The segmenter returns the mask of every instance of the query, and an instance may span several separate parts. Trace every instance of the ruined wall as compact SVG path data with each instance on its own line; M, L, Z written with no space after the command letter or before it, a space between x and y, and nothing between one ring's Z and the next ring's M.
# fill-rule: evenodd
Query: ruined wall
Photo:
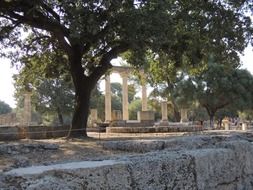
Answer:
M193 143L194 146L184 149L173 150L165 147L172 142L164 142L163 150L144 153L139 155L129 156L119 158L115 164L88 168L70 169L54 169L44 172L38 171L32 174L25 173L24 169L21 173L15 175L15 172L8 172L0 178L0 184L2 190L13 189L27 189L31 190L40 189L59 189L63 190L76 189L99 189L104 190L119 189L123 190L128 189L142 189L163 190L167 189L194 190L248 190L253 189L253 148L252 143L244 140L238 140L223 141L217 138L214 145L209 143L211 138L203 139L187 139L188 146ZM152 140L147 147L151 147L152 143L158 143ZM178 142L180 145L185 141ZM174 141L174 147L177 147Z
M0 125L13 125L17 124L18 120L17 121L16 113L8 113L6 114L1 114L0 117Z
M68 135L69 130L70 126L24 126L2 126L4 127L0 127L0 141L16 140L21 139L27 138L30 139L44 139L51 138L64 137Z

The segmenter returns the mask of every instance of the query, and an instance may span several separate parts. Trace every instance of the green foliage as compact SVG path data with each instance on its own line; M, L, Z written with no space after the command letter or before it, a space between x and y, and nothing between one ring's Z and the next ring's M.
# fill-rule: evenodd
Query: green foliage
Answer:
M141 111L142 105L141 99L138 98L134 100L130 103L128 109L129 107L129 119L132 120L137 120L137 115L138 111Z
M73 111L73 107L74 93L72 89L70 84L69 84L65 81L61 79L46 79L39 81L35 88L34 91L33 101L35 105L36 110L39 112L43 114L56 114L58 119L59 123L63 124L64 122L64 116L70 116Z
M252 84L253 80L252 76L247 70L234 69L225 65L217 64L214 63L209 65L207 70L199 76L194 78L196 92L197 94L197 98L201 105L207 109L209 115L213 115L216 111L229 105L236 105L237 109L240 110L252 105L251 96L252 98L252 92L247 88Z
M251 109L247 109L249 110L245 110L238 113L240 114L238 114L241 119L243 120L252 121L253 119L253 110Z
M189 113L189 117L188 117L190 121L204 121L209 119L209 116L205 108L200 106L197 106L193 104L190 109Z
M101 91L100 90L98 85L97 84L96 88L94 88L91 95L90 104L90 108L93 109L97 109L98 114L98 118L103 121L104 121L105 117L105 98Z
M207 69L204 72L197 76L191 77L192 83L193 88L194 86L195 94L196 98L200 105L205 108L210 118L210 124L213 128L214 115L221 122L222 118L226 116L230 116L232 117L236 115L238 111L248 109L252 107L252 91L247 87L253 85L253 77L247 70L237 69L232 67L228 65L218 64L214 62L209 62Z
M40 113L44 119L47 124L53 123L57 123L56 120L58 120L58 123L62 124L68 121L70 116L73 111L74 100L74 96L73 85L70 80L70 76L66 72L68 69L64 56L59 52L55 51L56 52L39 53L30 57L24 56L22 60L24 64L19 73L14 77L15 81L16 94L15 94L19 107L23 107L23 93L27 91L32 91L32 105L36 111ZM64 64L60 67L56 66L57 61L61 61Z
M0 100L0 114L4 114L9 113L13 110L12 109L8 104L3 101Z
M32 59L38 55L43 58L43 54L59 52L61 60L49 61L45 71L51 71L54 76L67 61L75 90L75 99L76 105L72 123L74 128L83 128L87 120L91 92L95 87L97 82L111 67L110 61L126 51L130 52L129 61L137 68L149 68L147 53L154 59L158 56L159 60L157 68L165 64L169 65L168 69L163 69L156 72L166 72L162 75L156 73L156 76L165 76L158 80L166 81L168 85L173 83L174 74L178 72L178 68L185 67L192 68L199 65L203 66L212 54L216 62L221 63L228 62L234 65L239 65L238 53L243 51L252 36L252 28L250 19L244 15L245 9L251 8L252 1L248 0L208 1L199 0L187 1L170 0L160 1L155 0L121 1L117 0L113 1L109 0L99 1L94 0L88 1L41 1L19 0L12 1L0 0L0 39L2 48L14 47L16 52L9 53L1 50L1 54L7 54L16 63ZM22 41L21 31L32 34L27 36ZM167 81L166 73L170 72L169 83Z

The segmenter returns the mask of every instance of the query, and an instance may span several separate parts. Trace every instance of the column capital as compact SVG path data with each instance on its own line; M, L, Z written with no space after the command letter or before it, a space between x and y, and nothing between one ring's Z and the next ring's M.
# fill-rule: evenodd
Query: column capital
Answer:
M121 72L119 73L122 78L127 78L129 74L127 71L123 71L125 72Z

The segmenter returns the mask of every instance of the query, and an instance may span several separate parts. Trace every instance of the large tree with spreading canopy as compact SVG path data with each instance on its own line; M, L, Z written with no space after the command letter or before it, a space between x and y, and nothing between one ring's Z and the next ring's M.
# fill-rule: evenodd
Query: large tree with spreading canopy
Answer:
M86 135L86 128L89 106L90 95L97 82L112 66L110 61L126 51L130 51L132 56L132 65L141 66L146 63L144 58L147 52L152 52L156 54L163 52L167 53L174 61L176 66L181 66L185 62L196 65L206 58L209 51L216 52L221 56L237 57L235 52L244 50L246 39L250 36L250 20L243 15L242 11L251 1L240 0L236 1L232 0L224 1L217 0L211 1L195 0L191 1L185 0L167 0L163 1L153 0L77 0L73 1L67 0L60 1L56 0L0 0L0 38L2 47L15 47L19 50L18 54L12 53L8 54L12 59L21 58L32 59L33 56L41 56L46 52L62 52L64 61L53 65L57 67L67 62L75 88L75 110L73 115L71 136ZM49 72L57 68L50 67ZM6 54L6 50L0 53Z

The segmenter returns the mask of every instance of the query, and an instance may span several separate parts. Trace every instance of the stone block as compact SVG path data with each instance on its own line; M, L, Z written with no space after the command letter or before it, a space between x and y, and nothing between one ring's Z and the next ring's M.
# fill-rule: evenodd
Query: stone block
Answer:
M142 121L140 122L147 121L154 121L155 120L155 116L154 111L139 111L137 114L138 121Z
M0 127L0 140L6 141L9 140L15 140L19 139L20 129L19 131L18 127L8 126L3 126L5 127Z
M112 121L118 121L123 119L121 110L113 110L112 115Z

